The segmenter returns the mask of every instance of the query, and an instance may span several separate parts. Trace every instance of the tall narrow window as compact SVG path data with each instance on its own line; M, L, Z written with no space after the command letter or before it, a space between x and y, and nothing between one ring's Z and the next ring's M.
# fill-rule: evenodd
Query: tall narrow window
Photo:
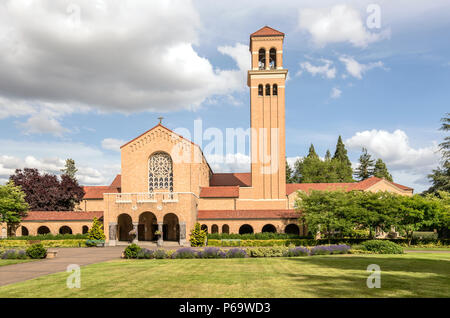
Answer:
M163 152L157 152L150 157L149 162L149 192L153 192L156 190L168 190L173 193L173 165L171 157L167 153Z
M277 65L276 60L277 56L276 58L276 50L277 49L274 48L270 49L270 64L269 62L270 69L276 69Z
M262 48L259 50L259 54L258 65L259 69L261 70L265 69L266 61L266 60L265 56L266 52L264 48Z
M261 83L258 87L258 96L263 96L263 86Z
M270 96L271 95L271 91L270 84L267 84L266 87L266 94L265 92L266 96Z
M278 95L278 88L277 84L274 84L273 87L273 95L276 96Z

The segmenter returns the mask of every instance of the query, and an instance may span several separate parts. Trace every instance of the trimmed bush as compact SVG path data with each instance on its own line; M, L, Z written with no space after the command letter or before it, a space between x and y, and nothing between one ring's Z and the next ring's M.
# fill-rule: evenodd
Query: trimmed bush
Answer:
M34 259L42 259L46 257L47 255L47 250L43 245L39 243L40 244L34 244L29 247L26 251L26 255L31 258Z
M154 251L151 250L146 248L141 248L141 249L137 254L137 259L150 259L154 258L154 254L153 256Z
M56 247L85 247L86 239L68 239L66 240L47 240L39 241L43 246L47 248ZM26 248L35 242L31 241L21 240L0 240L0 247L7 248Z
M265 247L251 248L247 249L247 254L251 257L281 257L285 255L288 251L289 249L288 247L280 246L277 246L273 247Z
M307 239L311 237L304 237L296 235L291 234L279 233L270 233L266 232L264 233L242 234L233 234L221 233L207 234L208 240L213 239L213 240L230 239L253 240L263 240L286 239Z
M156 250L155 250L153 254L155 259L163 259L171 257L165 252L167 251L160 249Z
M87 239L89 235L85 234L59 234L55 235L51 234L42 234L44 235L28 236L20 236L8 237L4 239L1 240L4 241L12 241L16 240L23 241L21 240L28 241L38 241L59 240L80 240Z
M206 247L201 251L197 252L197 257L200 258L224 258L226 257L226 253L216 247Z
M308 255L310 254L310 250L308 248L300 246L292 248L289 248L283 256L288 257L309 256Z
M204 246L207 239L207 232L201 229L201 225L198 223L196 223L194 227L195 228L191 230L190 241L192 247L197 247Z
M350 246L343 244L339 245L330 245L316 246L311 249L311 255L322 255L341 254L347 254L350 249Z
M142 248L135 244L130 244L132 245L127 246L124 251L124 257L128 259L133 259L137 258L138 254L141 250L141 249Z
M399 245L393 242L385 240L371 240L361 243L361 249L373 252L377 254L403 254L403 248Z

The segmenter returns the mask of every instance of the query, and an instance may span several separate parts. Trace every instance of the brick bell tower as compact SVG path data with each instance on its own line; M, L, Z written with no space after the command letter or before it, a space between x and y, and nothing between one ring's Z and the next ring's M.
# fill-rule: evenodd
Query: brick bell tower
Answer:
M266 26L250 35L251 68L248 72L248 85L250 89L250 101L251 155L252 161L251 166L253 191L253 195L256 199L275 200L286 199L285 152L285 84L288 70L283 68L283 49L284 33Z

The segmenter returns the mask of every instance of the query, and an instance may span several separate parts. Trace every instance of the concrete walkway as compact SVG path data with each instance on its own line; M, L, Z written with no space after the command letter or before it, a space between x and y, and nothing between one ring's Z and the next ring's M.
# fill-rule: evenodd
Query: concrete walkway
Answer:
M81 266L120 258L125 247L121 246L116 247L96 248L52 248L49 250L58 252L56 257L52 259L47 259L25 263L4 266L0 266L0 286L11 284L35 278L40 276L59 272L63 272L67 270L67 266L71 264L76 264Z

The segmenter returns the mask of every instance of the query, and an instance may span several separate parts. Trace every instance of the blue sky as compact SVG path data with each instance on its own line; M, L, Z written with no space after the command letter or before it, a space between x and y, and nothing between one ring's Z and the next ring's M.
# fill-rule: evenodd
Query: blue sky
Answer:
M419 193L429 186L426 176L440 162L436 146L445 136L438 130L441 116L450 111L450 43L447 38L450 26L448 1L320 1L276 1L277 9L272 1L240 1L232 4L213 1L57 1L14 0L0 2L0 149L0 182L4 182L15 168L34 167L57 174L65 158L74 157L79 168L79 181L84 184L108 184L120 170L120 153L117 146L154 126L162 114L166 127L193 129L194 120L202 119L204 128L247 128L249 124L249 102L246 74L249 64L248 35L266 24L285 33L284 67L290 70L286 90L286 109L287 155L291 163L298 157L305 155L311 142L322 157L328 148L333 152L338 135L342 135L352 161L356 162L364 145L375 158L383 158L397 182L414 187ZM211 164L216 171L248 171L245 154L236 154L234 162ZM373 28L366 22L373 17L380 27Z

